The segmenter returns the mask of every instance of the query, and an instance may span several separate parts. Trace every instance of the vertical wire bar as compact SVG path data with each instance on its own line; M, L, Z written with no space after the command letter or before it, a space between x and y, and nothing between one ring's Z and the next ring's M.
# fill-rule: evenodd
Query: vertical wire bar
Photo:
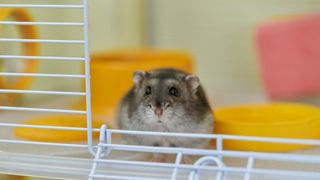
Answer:
M91 103L91 94L90 75L90 60L89 40L89 36L88 27L89 29L88 19L89 15L88 14L88 0L83 0L84 10L84 41L85 41L84 45L85 67L85 73L86 77L85 82L85 87L87 95L86 96L86 109L87 115L86 113L87 123L87 140L89 152L93 155L95 155L95 151L93 146L92 123Z
M175 167L174 168L172 174L171 180L176 180L177 173L178 171L178 167L176 166L180 165L182 158L182 152L178 152L176 155Z
M216 139L216 148L218 152L222 152L223 150L223 137L219 135L218 135ZM222 161L223 159L222 155L220 154L216 157L218 157L218 159Z
M100 129L99 143L97 151L94 156L93 164L89 175L89 180L93 180L93 176L94 176L99 162L97 161L101 158L99 157L103 157L103 151L104 147L99 144L104 143L105 143L106 139L106 125L102 125Z
M98 163L97 159L98 161L101 155L102 151L102 148L104 147L98 146L98 148L94 158L94 160L89 176L89 178L87 179L92 180L93 180L93 175L94 177L97 167Z
M107 127L106 125L105 127L105 131L106 143L108 144L112 144L112 133ZM102 154L102 156L108 156L111 152L113 148L111 147L104 147L103 151L104 150L104 152Z
M250 169L251 171L254 165L254 156L253 158L252 156L248 158L247 167L247 172L245 173L244 180L250 180L250 175L251 177Z
M106 132L107 130L106 135L107 136L106 139L108 144L112 144L112 132L106 128Z
M106 133L106 137L107 135L106 140L108 144L112 144L112 133L110 130L109 132L107 128L106 130L107 132ZM110 153L112 149L113 148L108 148L106 152L107 157Z

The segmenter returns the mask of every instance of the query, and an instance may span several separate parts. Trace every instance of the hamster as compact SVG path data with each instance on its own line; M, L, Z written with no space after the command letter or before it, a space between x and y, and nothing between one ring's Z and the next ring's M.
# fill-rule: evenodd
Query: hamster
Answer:
M209 134L213 133L213 114L204 91L197 76L188 74L182 71L174 69L156 69L149 72L139 71L135 72L133 76L134 85L122 99L118 107L117 118L117 122L120 129L127 130L143 131L166 132L191 133L204 133ZM123 137L127 144L150 146L179 147L196 148L205 148L209 143L210 139L201 139L189 138L173 137L125 135ZM165 161L163 156L156 157L156 161Z

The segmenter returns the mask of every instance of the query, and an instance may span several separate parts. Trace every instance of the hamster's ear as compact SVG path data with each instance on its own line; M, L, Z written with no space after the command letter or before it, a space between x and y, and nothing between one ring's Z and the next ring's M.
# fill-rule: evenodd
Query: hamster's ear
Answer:
M200 81L198 77L194 75L188 75L186 76L185 77L185 81L188 88L192 91L196 91L197 89L200 85Z
M140 86L146 77L148 73L144 71L135 71L133 75L133 79L134 83L136 86Z

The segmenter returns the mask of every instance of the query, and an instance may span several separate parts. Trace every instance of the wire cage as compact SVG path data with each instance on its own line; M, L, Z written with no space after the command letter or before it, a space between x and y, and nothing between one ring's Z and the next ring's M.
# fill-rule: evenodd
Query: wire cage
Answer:
M63 179L129 179L133 180L152 179L187 179L191 180L202 179L242 179L246 180L253 179L320 179L320 155L314 149L289 153L254 152L230 150L224 149L223 143L230 140L237 141L259 142L284 144L298 144L302 145L320 147L320 140L315 140L251 137L226 135L218 134L196 134L130 131L111 129L104 125L99 129L93 128L92 123L90 88L90 67L88 27L88 0L84 0L80 4L0 4L0 8L27 8L60 9L79 9L83 14L81 22L34 22L12 21L1 21L0 25L35 26L50 26L57 28L64 26L74 26L83 29L83 40L42 39L23 39L1 38L1 42L51 43L66 44L80 44L83 48L83 57L37 56L23 56L8 54L0 55L0 59L11 59L49 61L59 61L62 66L65 61L75 61L84 62L85 74L20 73L0 72L1 76L18 77L22 76L44 78L62 78L81 79L85 80L85 92L30 90L1 89L0 93L61 95L66 96L83 96L86 100L86 110L78 110L26 107L0 106L4 113L0 116L6 120L1 120L0 127L2 132L14 128L39 129L78 131L86 132L88 141L77 143L63 143L20 140L13 138L6 138L0 137L0 173L25 175ZM122 144L113 139L122 134L145 136L156 136L212 139L215 143L215 148L209 149L198 149L175 147L158 147L131 145ZM8 119L13 112L54 113L78 114L86 116L86 128L61 126L31 125L23 124L19 122L13 123ZM152 162L147 159L142 158L141 154L158 153L169 154L173 156L173 162L162 163ZM194 164L182 164L182 157L187 155L196 157ZM99 133L99 142L93 139L93 133ZM18 153L16 148L21 149Z

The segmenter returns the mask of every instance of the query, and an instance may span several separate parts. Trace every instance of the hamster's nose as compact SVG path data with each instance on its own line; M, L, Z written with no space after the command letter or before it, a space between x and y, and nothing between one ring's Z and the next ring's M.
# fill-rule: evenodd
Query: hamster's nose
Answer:
M158 107L155 109L155 114L159 119L161 117L163 113L163 109Z

